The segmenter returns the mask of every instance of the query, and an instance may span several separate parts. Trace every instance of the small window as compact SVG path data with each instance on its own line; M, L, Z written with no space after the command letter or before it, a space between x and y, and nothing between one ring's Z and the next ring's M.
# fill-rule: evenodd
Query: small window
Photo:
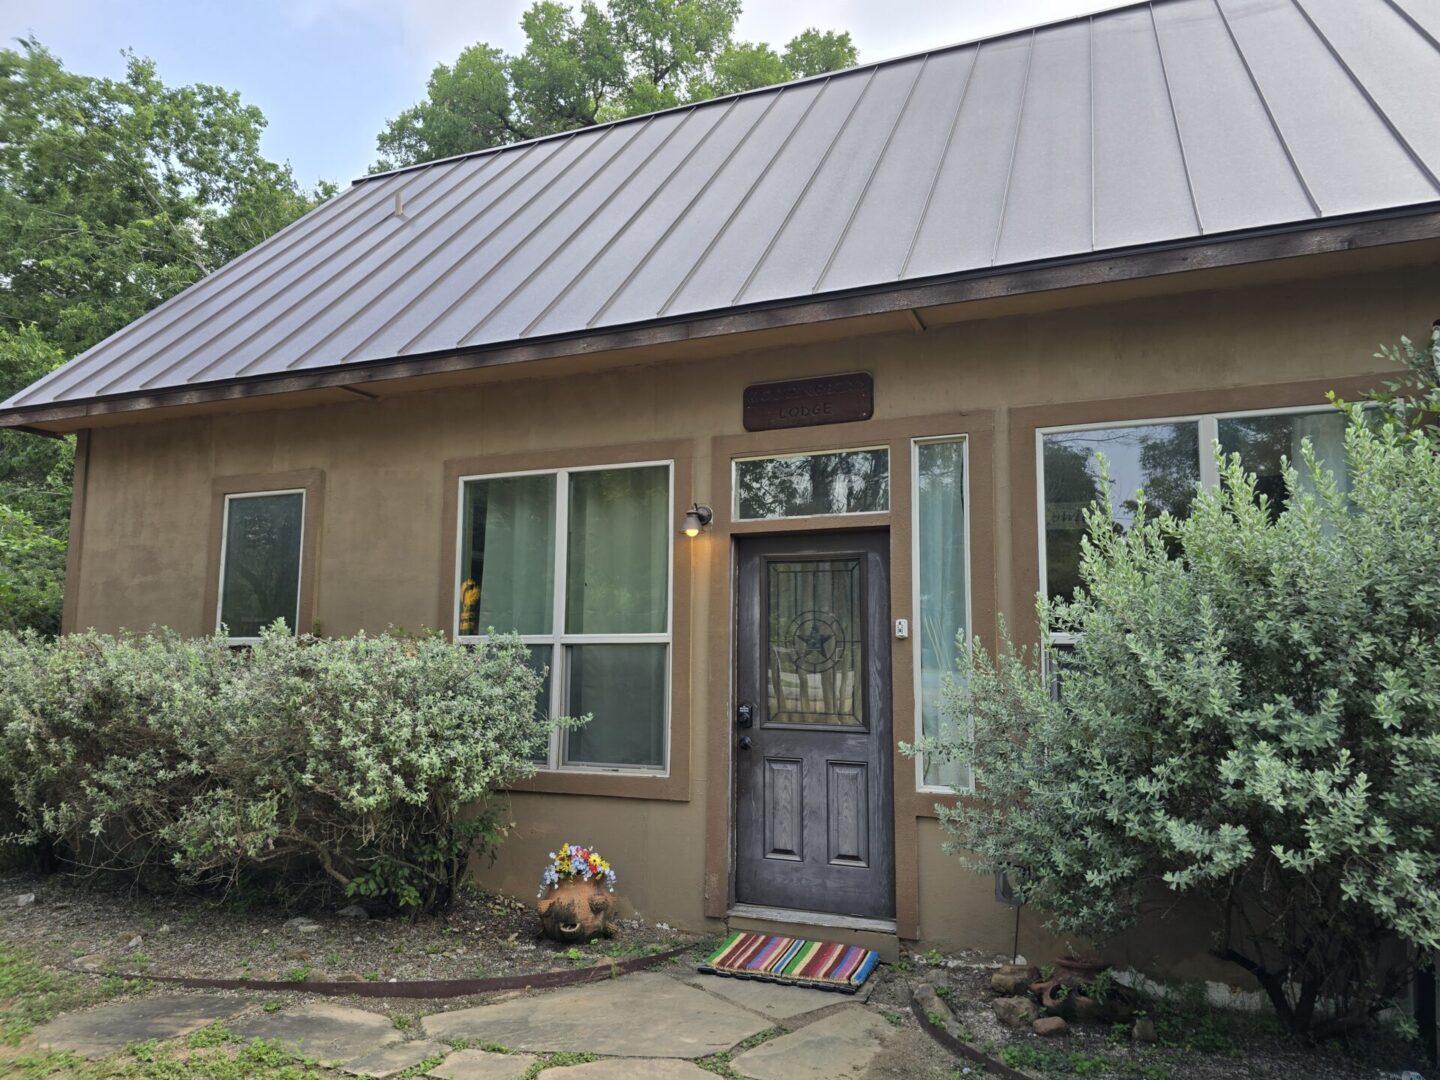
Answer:
M305 495L300 491L226 495L221 554L221 568L217 625L224 628L233 642L257 641L262 629L281 618L293 634L298 626L302 544Z
M591 723L565 736L557 733L537 761L549 767L663 772L667 762L670 642L670 574L673 507L670 468L664 463L462 479L455 633L459 641L480 641L492 630L518 634L529 647L532 665L546 669L549 687L540 706L546 715L592 715Z
M1243 467L1256 475L1257 496L1266 496L1273 519L1286 509L1290 497L1285 487L1283 468L1285 460L1298 470L1301 490L1311 489L1313 482L1303 463L1302 444L1308 438L1319 465L1333 473L1342 492L1348 490L1348 474L1345 461L1345 433L1347 417L1336 409L1322 412L1232 416L1218 419L1218 439L1221 450L1227 456L1238 453Z
M1105 458L1111 482L1112 517L1118 528L1127 529L1136 524L1136 491L1144 489L1148 514L1153 517L1166 510L1179 517L1187 516L1201 479L1199 425L1194 420L1087 429L1042 435L1044 569L1046 592L1051 599L1069 599L1079 583L1081 540L1085 532L1084 511L1101 496L1100 454Z
M970 628L966 456L966 439L959 437L914 442L914 532L915 613L919 655L915 673L919 731L928 738L942 735L941 701L946 679L962 677L961 652L969 647ZM956 762L921 760L919 780L921 788L960 790L970 787L969 771Z
M734 510L737 521L882 512L889 510L889 458L887 448L864 449L736 460L734 464Z

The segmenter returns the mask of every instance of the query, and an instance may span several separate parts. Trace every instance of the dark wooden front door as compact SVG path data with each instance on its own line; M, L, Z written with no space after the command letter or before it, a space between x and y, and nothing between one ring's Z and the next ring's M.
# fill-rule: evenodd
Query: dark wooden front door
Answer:
M890 685L888 533L855 532L739 539L736 617L736 716L731 717L736 781L736 900L741 903L880 918L894 915Z

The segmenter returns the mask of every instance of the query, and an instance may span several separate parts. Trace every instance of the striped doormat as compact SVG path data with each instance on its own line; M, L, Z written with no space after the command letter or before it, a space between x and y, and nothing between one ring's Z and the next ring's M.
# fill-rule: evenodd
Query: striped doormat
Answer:
M698 969L701 973L732 977L762 980L855 994L878 964L878 955L872 950L852 946L756 933L738 931L729 935L725 941Z

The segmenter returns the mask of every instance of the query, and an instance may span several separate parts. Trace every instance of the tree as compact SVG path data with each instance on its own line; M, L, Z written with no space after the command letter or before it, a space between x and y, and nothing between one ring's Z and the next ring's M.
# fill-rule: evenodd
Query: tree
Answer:
M379 170L447 157L852 66L858 54L848 33L806 29L777 54L769 45L734 41L733 30L740 11L740 0L611 0L606 7L584 0L577 11L559 0L538 0L521 17L527 46L514 57L483 42L464 49L453 65L439 64L430 75L426 98L390 121L378 137Z
M973 734L921 747L975 768L976 793L940 815L953 852L982 872L1019 867L1026 901L1043 908L1055 929L1099 939L1125 928L1152 907L1186 894L1209 899L1218 915L1215 954L1254 975L1288 1031L1322 1038L1365 1023L1403 993L1422 955L1440 946L1440 603L1440 438L1353 410L1346 436L1348 497L1312 455L1285 475L1288 510L1276 516L1236 457L1221 463L1222 485L1196 495L1187 518L1141 513L1128 533L1112 529L1103 509L1092 507L1076 596L1038 608L1043 631L1077 634L1074 652L1063 664L1063 700L1056 700L1032 655L1005 644L995 660L978 646L968 651L968 680L948 687L942 710L955 729Z
M69 71L35 39L23 39L16 49L0 50L0 401L11 395L287 224L334 190L328 185L303 193L287 166L267 161L258 150L265 117L232 92L208 85L166 86L149 60L130 54L124 79L93 78ZM0 431L0 504L13 511L6 528L28 535L32 525L63 546L67 535L73 443ZM54 610L32 624L54 627L59 613ZM15 625L14 609L0 610L0 625ZM44 593L58 604L59 576ZM59 573L64 559L44 563ZM0 608L13 601L0 595Z

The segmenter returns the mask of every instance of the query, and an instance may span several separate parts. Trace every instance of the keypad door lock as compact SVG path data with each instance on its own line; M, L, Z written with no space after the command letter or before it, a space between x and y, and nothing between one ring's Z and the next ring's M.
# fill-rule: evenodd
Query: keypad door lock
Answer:
M753 726L754 720L755 707L749 703L742 703L738 705L736 712L736 718L737 726L741 728L748 728Z

